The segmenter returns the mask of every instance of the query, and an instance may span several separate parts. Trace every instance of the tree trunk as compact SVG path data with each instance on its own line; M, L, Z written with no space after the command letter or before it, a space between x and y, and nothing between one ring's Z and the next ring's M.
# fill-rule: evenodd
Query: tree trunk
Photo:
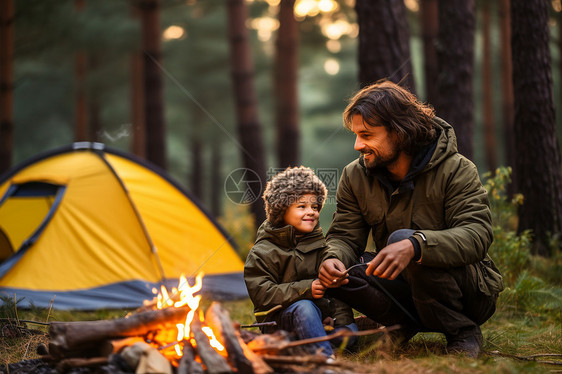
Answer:
M211 177L211 211L214 217L218 217L222 214L221 207L221 198L223 190L224 181L221 177L222 162L221 147L219 140L214 139L212 145L211 165L210 169Z
M89 140L88 130L87 115L86 86L86 81L87 61L85 51L77 51L75 58L75 141L85 141ZM75 7L78 12L82 11L85 5L85 0L75 0Z
M439 71L438 85L439 89L439 99L433 103L436 109L437 115L449 122L455 129L459 152L469 158L473 158L473 75L474 41L475 19L474 0L439 0L439 31L437 52Z
M405 87L414 93L415 89L411 63L409 43L409 29L406 16L406 8L403 0L356 0L355 6L359 27L359 78L361 87L365 87L381 79L386 78Z
M229 40L231 69L232 73L238 132L241 145L243 163L248 172L244 176L244 185L248 188L247 195L251 193L251 212L253 213L256 226L260 225L265 218L264 204L261 198L262 188L266 181L264 148L262 137L262 130L258 118L258 112L256 94L254 84L254 65L250 47L249 32L245 24L248 17L248 11L244 0L228 0L228 36ZM256 183L256 177L260 183Z
M513 74L512 63L511 38L510 0L500 0L500 28L501 50L501 71L502 85L501 89L504 144L506 164L512 168L512 181L507 190L510 197L517 189L517 172L515 163L514 122Z
M515 136L517 175L518 186L525 199L519 214L519 232L532 228L534 235L533 251L537 254L550 255L548 244L550 234L559 234L562 230L562 182L560 154L556 132L554 102L552 94L551 58L549 48L548 3L541 0L516 0L511 3L514 100L515 108Z
M277 38L275 62L275 82L277 145L278 164L281 169L290 166L298 166L299 160L299 142L300 138L299 123L298 96L298 56L299 34L298 25L293 12L295 0L285 0L280 3L279 19L280 25L277 34Z
M425 90L426 88L426 101L432 103L437 100L438 94L437 80L438 74L438 67L436 47L438 32L439 28L438 21L438 4L437 0L420 0L422 33L424 56Z
M131 74L130 78L131 80L130 94L131 104L131 118L132 142L131 149L132 153L142 158L146 158L146 132L144 108L145 103L144 92L144 82L143 55L139 48L139 50L133 53L130 58ZM140 17L139 10L134 5L131 10L133 19L139 19Z
M495 170L497 166L495 129L494 122L492 86L492 68L491 27L491 15L490 2L485 1L482 6L482 19L483 47L482 70L482 98L483 114L484 136L486 161L488 166L488 170Z
M13 0L1 0L0 3L0 175L11 167L13 156L13 135L14 131L13 114L13 92L14 88L13 69L13 58L14 52L13 48L14 22L14 7Z
M146 142L146 158L150 161L164 169L167 167L164 114L163 87L163 83L161 61L161 41L160 18L160 0L139 0L138 4L141 12L142 26L143 55L145 106Z
M198 134L191 134L190 138L191 148L191 163L192 167L191 180L191 191L200 201L204 201L203 192L203 170L202 147L201 141Z
M90 115L89 128L89 135L88 140L95 142L102 141L102 136L103 127L101 119L100 108L100 98L101 90L95 82L90 90L90 97L88 105ZM94 72L100 67L100 56L94 53L90 55L89 62L89 71Z

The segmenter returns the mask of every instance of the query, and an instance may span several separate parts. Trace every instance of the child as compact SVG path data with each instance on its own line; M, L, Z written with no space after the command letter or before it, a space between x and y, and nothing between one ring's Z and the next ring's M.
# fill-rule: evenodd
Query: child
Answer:
M302 167L288 168L274 177L267 185L263 196L267 218L258 230L255 243L246 260L244 272L244 277L249 294L254 306L254 311L258 322L276 321L278 329L296 333L298 340L326 335L323 321L334 321L335 329L346 328L357 331L351 308L339 301L324 298L325 288L317 278L317 272L326 244L319 222L319 214L327 194L326 187L310 168ZM326 357L333 357L332 347L329 341L314 344L314 350L320 350Z

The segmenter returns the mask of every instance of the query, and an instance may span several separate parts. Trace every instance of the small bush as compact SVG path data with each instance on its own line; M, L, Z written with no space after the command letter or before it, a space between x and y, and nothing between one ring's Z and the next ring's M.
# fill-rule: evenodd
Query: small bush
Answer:
M232 237L238 247L238 254L244 262L254 243L257 228L255 227L254 218L249 209L249 205L230 204L225 207L224 215L218 218L219 222Z
M517 278L512 286L506 288L502 295L501 303L509 306L518 312L530 312L533 314L545 314L560 322L562 319L560 313L562 309L562 288L550 285L540 278L531 274L527 271L523 271Z
M530 259L530 248L532 237L530 231L525 231L519 235L516 233L517 225L517 208L523 201L523 196L519 194L515 195L512 199L508 199L506 191L508 185L511 181L511 168L507 167L501 167L496 170L493 176L491 172L484 175L486 179L484 185L488 192L490 203L494 236L494 241L489 251L493 259L504 276L506 283L512 284L520 273L528 267Z

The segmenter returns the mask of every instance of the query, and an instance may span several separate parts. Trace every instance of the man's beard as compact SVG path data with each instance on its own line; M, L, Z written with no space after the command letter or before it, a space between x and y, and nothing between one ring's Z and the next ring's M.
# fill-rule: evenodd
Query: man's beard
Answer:
M373 156L371 161L367 161L364 157L364 153L361 153L360 157L366 169L373 171L376 169L385 168L393 164L398 160L402 150L396 144L392 144L392 153L383 157L380 156L373 152L370 152Z

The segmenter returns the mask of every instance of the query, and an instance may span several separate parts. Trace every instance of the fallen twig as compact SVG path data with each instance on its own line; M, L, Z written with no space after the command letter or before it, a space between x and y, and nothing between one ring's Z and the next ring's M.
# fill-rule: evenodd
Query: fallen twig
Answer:
M260 327L270 326L274 327L278 324L274 321L270 321L272 322L253 323L255 324L242 325L238 326L241 328L245 328Z
M364 336L379 333L386 333L400 328L400 324L387 327L382 327L374 329L355 332L347 329L341 329L335 333L324 336L293 341L289 342L282 342L275 346L266 346L251 348L255 351L267 351L271 350L280 351L285 349L303 345L308 344L315 343L332 340L338 337L360 336Z
M17 325L21 322L48 326L51 323L39 322L35 321L18 319L12 318L0 318L0 322L5 322L14 323Z
M542 357L558 357L562 359L562 354L550 353L536 354L525 356L516 355L514 354L502 353L496 350L494 351L487 351L488 354L511 358L523 361L531 361L543 364L556 365L562 365L562 361L541 360L537 360L537 358Z

